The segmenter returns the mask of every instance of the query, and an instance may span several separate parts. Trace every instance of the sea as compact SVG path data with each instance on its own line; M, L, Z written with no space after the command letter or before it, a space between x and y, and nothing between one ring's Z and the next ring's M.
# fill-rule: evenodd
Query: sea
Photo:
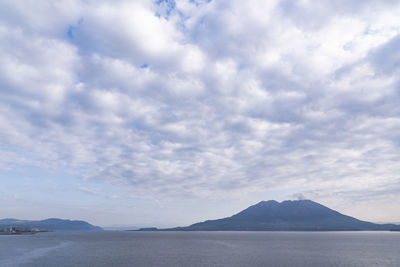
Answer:
M0 235L0 266L36 266L40 267L85 266L187 266L299 266L303 267L322 266L400 266L400 232L244 232L148 232L104 231L102 232L54 232L40 233L33 235Z

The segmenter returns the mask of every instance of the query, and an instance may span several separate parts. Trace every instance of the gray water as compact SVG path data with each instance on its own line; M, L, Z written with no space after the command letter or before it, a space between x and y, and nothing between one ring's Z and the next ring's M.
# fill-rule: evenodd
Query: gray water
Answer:
M51 266L179 266L318 266L400 266L400 232L124 232L104 231L106 232L42 233L34 235L0 236L0 266L38 266L42 267Z

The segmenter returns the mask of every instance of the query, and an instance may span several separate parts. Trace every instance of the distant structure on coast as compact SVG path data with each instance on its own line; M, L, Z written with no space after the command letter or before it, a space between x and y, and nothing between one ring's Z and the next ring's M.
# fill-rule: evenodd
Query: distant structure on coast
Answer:
M10 218L5 219L0 219L0 233L18 234L19 233L33 233L47 231L101 231L102 228L90 224L84 221L72 220L65 220L56 218L52 218L38 221L30 220L21 220Z
M8 227L0 229L0 233L7 234L22 234L31 233L31 234L39 232L43 232L44 231L36 228L35 228L15 227Z

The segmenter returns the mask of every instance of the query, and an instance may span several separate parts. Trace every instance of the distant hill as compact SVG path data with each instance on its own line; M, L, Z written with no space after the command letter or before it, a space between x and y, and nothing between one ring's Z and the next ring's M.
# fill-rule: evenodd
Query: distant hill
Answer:
M36 221L32 220L23 220L13 219L7 218L9 219L4 219L0 220L0 229L5 228L13 227L30 228L36 228L41 230L58 231L99 231L104 230L100 227L94 226L84 221L74 220L66 220L54 218L48 218L50 219Z
M259 231L329 231L372 230L399 230L400 226L392 224L377 224L360 220L340 213L310 200L284 201L280 203L271 199L270 201L262 201L230 217L214 220L209 220L191 225L186 227L179 227L167 230L195 231L199 230L212 231L218 230Z

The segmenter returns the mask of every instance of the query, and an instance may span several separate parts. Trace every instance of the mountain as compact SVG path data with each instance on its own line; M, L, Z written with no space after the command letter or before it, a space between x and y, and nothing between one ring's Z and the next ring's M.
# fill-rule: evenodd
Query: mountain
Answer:
M54 218L50 218L45 220L36 221L30 220L26 220L10 219L8 218L0 220L0 229L5 228L13 227L28 228L36 228L41 230L58 231L101 231L102 228L90 224L84 221L72 220L66 220Z
M371 230L395 230L400 229L400 225L388 224L377 224L359 220L353 217L347 216L313 201L309 200L285 201L280 203L271 199L270 201L262 201L230 217L214 220L209 220L191 225L186 227L179 227L167 230L172 230L195 231L199 230L212 231L218 230L245 231L328 231Z

